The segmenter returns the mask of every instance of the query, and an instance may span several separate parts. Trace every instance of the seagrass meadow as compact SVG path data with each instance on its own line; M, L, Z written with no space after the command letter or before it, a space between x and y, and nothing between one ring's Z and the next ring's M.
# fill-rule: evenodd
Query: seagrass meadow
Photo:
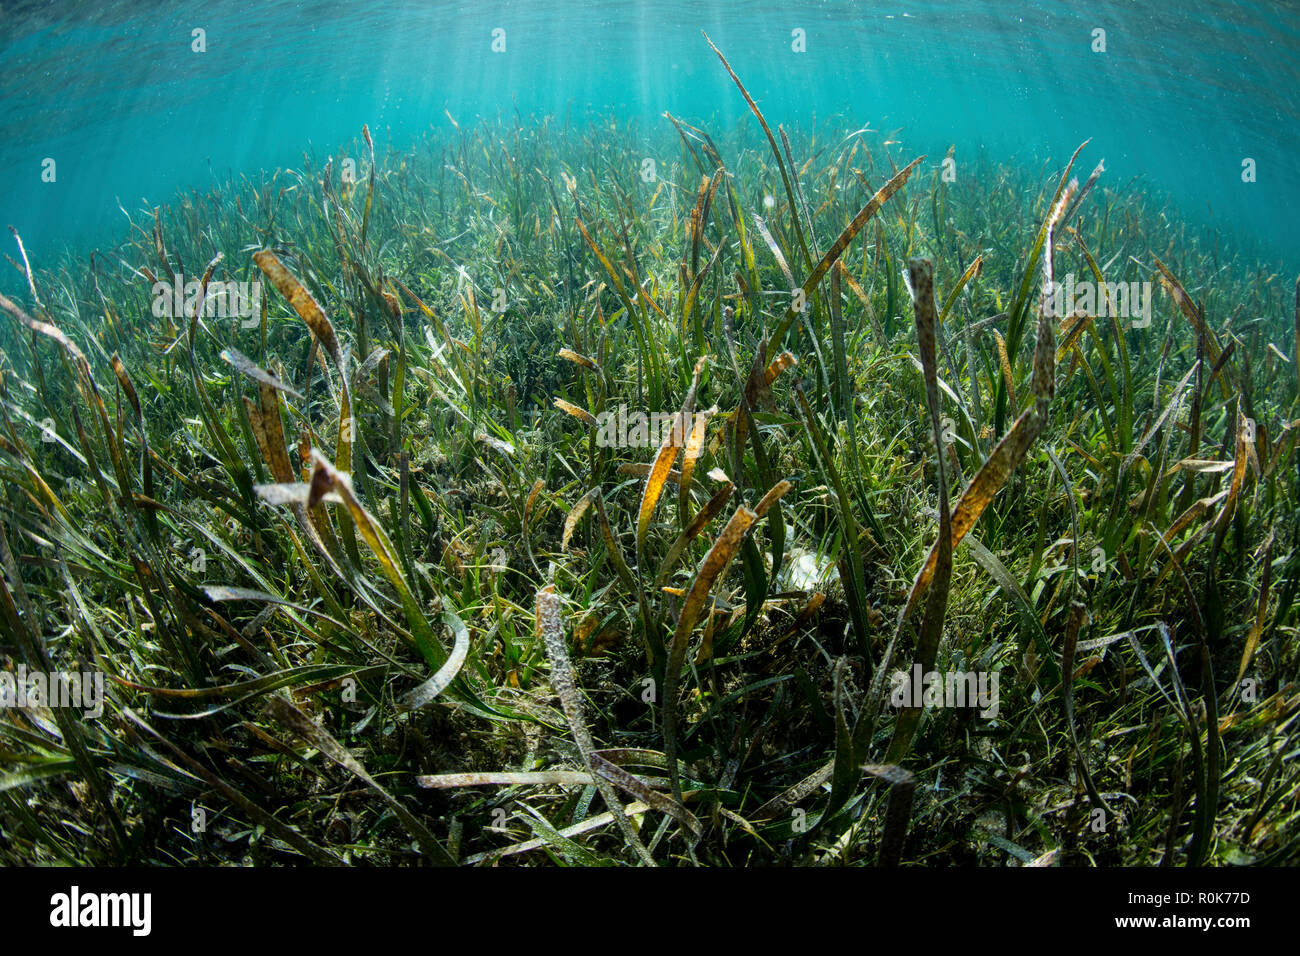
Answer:
M0 655L5 672L103 674L102 714L36 704L0 708L0 863L19 864L1194 866L1299 862L1300 564L1300 288L1295 277L1184 219L1142 182L1111 182L1094 148L1029 164L912 155L885 135L849 124L770 125L720 51L703 49L752 112L741 128L665 114L653 130L614 118L469 123L377 157L370 128L334 154L131 209L119 245L55 262L33 261L15 232L0 283ZM670 429L606 428L619 408L627 421L669 415Z

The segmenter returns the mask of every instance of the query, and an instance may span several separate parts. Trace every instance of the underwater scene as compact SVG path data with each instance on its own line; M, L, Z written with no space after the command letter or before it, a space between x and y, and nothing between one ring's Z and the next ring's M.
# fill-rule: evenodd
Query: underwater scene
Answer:
M1288 1L913 0L176 3L15 1L0 10L0 593L0 864L11 866L1218 867L1300 864L1300 8Z

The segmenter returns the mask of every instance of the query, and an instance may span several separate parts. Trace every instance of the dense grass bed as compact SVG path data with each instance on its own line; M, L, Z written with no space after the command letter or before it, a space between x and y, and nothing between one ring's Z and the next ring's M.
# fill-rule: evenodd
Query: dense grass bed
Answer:
M104 674L103 715L33 705L0 709L0 862L204 864L1203 864L1296 862L1298 664L1295 605L1300 559L1295 281L1192 229L1140 187L1112 184L1090 148L1031 171L957 153L919 158L853 125L771 130L754 106L754 127L717 138L671 115L656 130L545 121L463 128L376 161L369 131L339 155L136 211L120 247L61 263L30 262L18 243L5 270L0 360L0 655L8 672ZM977 707L907 696L898 676L934 673L985 689Z

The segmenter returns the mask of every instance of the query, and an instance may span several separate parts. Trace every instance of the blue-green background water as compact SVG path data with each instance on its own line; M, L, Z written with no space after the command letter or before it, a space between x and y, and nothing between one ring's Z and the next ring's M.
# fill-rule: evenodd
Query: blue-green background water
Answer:
M644 130L664 124L663 110L696 121L729 126L749 113L701 35L703 29L722 48L775 127L823 120L900 132L901 154L939 157L954 143L959 157L983 145L996 157L1050 158L1059 166L1080 141L1092 137L1084 168L1104 157L1112 186L1138 176L1172 197L1188 218L1227 230L1294 269L1300 262L1300 8L1293 2L930 0L703 2L452 2L72 3L56 1L0 4L0 224L17 226L38 265L68 243L108 243L127 228L117 200L132 212L229 174L300 165L305 149L325 156L369 124L379 147L404 147L429 127L449 128L446 110L460 121L550 113L580 121L591 111L636 119ZM56 160L56 182L41 182L42 161ZM191 51L193 29L206 31L206 53ZM1257 182L1242 182L1242 161L1255 159ZM505 29L506 52L492 52L492 30ZM1092 52L1096 28L1105 29L1106 53ZM792 50L795 29L804 30L806 53Z

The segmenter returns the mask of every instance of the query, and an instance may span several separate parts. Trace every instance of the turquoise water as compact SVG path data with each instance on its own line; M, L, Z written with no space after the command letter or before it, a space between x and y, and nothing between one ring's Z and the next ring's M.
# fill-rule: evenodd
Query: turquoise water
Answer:
M906 2L674 2L384 3L372 2L132 3L21 2L0 4L0 224L17 226L34 258L50 257L66 243L109 243L127 228L118 201L129 211L171 200L178 188L203 188L217 177L301 164L304 151L330 154L368 123L380 149L407 146L415 135L458 122L548 114L580 121L590 112L636 118L643 131L665 126L664 109L698 123L729 125L748 116L747 108L700 34L704 30L722 48L775 127L830 122L898 132L900 156L926 152L936 159L955 143L958 159L983 146L995 156L1060 163L1089 136L1085 167L1104 156L1111 186L1137 178L1172 197L1186 216L1244 238L1291 269L1300 266L1300 8L1292 2L1003 2L999 0L910 0ZM1245 160L1254 160L1255 182L1242 182ZM205 53L193 50L195 29L203 30Z

